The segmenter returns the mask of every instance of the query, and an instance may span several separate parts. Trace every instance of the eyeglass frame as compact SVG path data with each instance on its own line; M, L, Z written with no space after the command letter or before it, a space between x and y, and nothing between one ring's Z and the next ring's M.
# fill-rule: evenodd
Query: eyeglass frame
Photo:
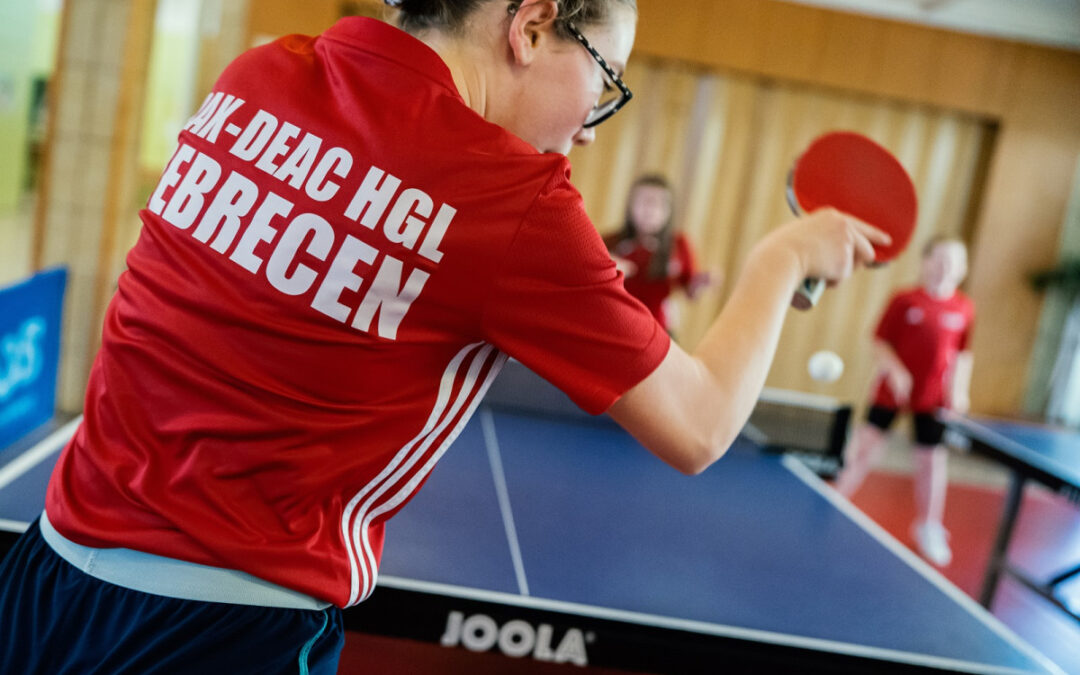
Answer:
M572 35L587 51L620 92L620 97L615 105L598 118L591 120L587 117L582 128L592 128L607 120L622 108L633 96L632 92L614 70L576 27L573 23L565 20L564 24ZM516 2L511 2L508 8L509 14L515 14L520 4Z
M600 116L591 120L587 118L583 124L583 128L592 128L607 120L622 108L634 95L614 70L576 27L572 22L566 21L565 25L573 36L587 51L620 92L620 97L614 105Z

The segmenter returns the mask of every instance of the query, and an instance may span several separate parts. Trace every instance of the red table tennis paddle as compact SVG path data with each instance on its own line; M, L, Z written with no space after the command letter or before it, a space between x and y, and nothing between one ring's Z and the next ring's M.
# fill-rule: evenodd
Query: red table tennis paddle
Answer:
M824 207L831 207L851 215L888 233L893 239L890 246L875 246L876 262L883 263L894 259L905 249L911 238L917 219L917 198L913 183L901 164L889 151L863 135L854 132L839 131L826 133L814 140L795 162L788 176L786 194L789 205L797 216ZM808 309L816 303L825 287L824 280L806 278L799 288L792 304L799 309Z

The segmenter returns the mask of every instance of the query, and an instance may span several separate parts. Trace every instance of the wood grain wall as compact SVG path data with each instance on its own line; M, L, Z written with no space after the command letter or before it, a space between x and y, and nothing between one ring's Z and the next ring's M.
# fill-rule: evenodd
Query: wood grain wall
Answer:
M248 26L249 43L262 41L266 38L290 34L316 35L324 30L345 14L371 16L383 19L393 16L394 11L381 0L307 0L301 3L294 0L249 0L252 9Z

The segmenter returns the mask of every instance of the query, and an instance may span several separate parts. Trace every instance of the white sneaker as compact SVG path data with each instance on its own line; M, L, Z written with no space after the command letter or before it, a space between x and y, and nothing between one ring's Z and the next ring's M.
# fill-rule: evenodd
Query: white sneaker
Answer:
M930 562L939 567L947 566L951 562L952 554L947 541L949 535L940 523L925 522L913 525L912 534L921 554Z

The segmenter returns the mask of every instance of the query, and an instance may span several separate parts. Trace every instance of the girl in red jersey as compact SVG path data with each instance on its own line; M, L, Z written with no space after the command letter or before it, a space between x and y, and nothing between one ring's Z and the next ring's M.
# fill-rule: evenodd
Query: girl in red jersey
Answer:
M661 459L684 473L698 473L722 456L750 415L773 357L790 298L806 276L838 282L874 258L872 243L888 243L884 233L834 211L820 211L777 228L753 248L727 306L693 354L683 351L627 292L569 177L568 150L592 142L598 126L630 99L623 80L638 17L634 0L397 0L400 29L372 19L348 16L317 37L288 36L237 57L180 135L178 148L141 215L143 227L107 312L100 350L90 375L83 422L57 461L41 515L0 566L0 672L333 673L344 638L341 609L367 599L377 583L385 523L413 495L465 424L506 358L514 356L594 415L606 411Z
M673 331L675 322L669 297L674 291L681 289L692 299L714 280L709 273L698 270L693 250L688 238L675 227L672 189L667 179L660 175L650 174L638 178L631 187L624 226L619 231L604 239L617 265L625 274L624 284L627 291L642 302L657 320L669 333Z
M866 423L857 428L846 452L845 468L837 479L836 488L849 498L857 491L870 469L879 461L887 445L886 433L900 410L912 413L915 436L915 493L916 517L911 533L923 556L938 566L948 565L951 559L943 518L947 480L947 451L941 444L944 428L934 413L943 406L964 414L968 408L972 356L968 346L974 317L974 303L957 288L966 275L967 259L965 244L957 240L940 238L930 241L923 250L920 287L895 293L876 328L874 346L877 367L873 401Z

